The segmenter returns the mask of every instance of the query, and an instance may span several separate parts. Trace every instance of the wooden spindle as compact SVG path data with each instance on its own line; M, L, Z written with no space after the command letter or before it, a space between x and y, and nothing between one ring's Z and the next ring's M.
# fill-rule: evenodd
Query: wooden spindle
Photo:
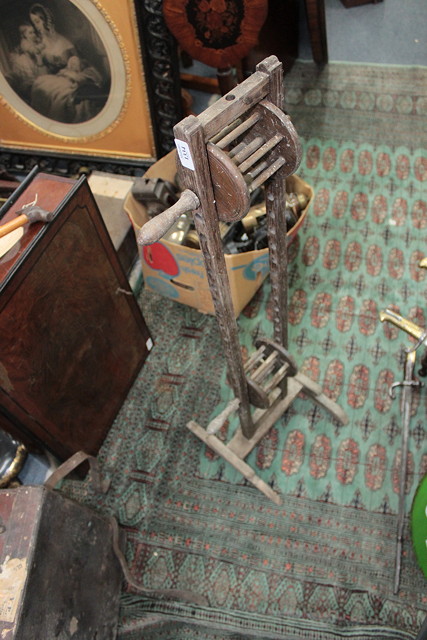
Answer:
M265 143L255 152L252 155L239 165L239 170L244 173L255 164L278 144L283 140L283 136L280 134L276 134L269 140Z
M225 127L210 139L210 142L216 144L229 133L234 130L237 126L241 124L242 120L239 118Z
M286 162L284 158L280 157L278 159L259 175L251 184L249 190L251 194L254 191L263 184L279 170Z
M277 352L272 352L254 372L252 373L251 378L255 383L261 384L266 377L273 369L278 356Z
M242 142L238 144L232 149L228 152L229 157L232 158L242 151L247 147L246 143Z
M233 130L216 143L215 143L219 148L224 149L232 142L235 140L257 123L262 116L258 113L254 113L245 120Z
M280 382L289 374L289 369L290 369L289 365L285 362L277 371L273 376L266 386L264 387L264 391L268 394L270 394L272 390L279 386Z
M263 171L268 168L269 164L264 160L257 165L245 174L245 179L248 179L249 181L253 180Z
M232 156L233 155L229 154L233 158L235 163L239 165L261 147L265 143L265 139L259 135L253 140L249 143L244 145L244 148Z
M264 355L265 350L265 346L262 346L256 350L249 358L244 364L244 368L245 374L247 374L248 375L251 371L263 357Z

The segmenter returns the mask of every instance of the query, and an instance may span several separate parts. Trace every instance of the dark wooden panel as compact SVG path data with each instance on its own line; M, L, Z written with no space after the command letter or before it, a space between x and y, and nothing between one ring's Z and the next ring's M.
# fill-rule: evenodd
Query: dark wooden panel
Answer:
M39 175L17 202L16 208L29 201L38 193L38 204L47 209L56 209L54 220L46 226L37 223L28 227L19 247L0 261L0 399L3 407L0 425L25 442L31 441L44 444L63 460L81 448L92 455L97 452L148 353L149 333L85 179L77 183L52 176Z

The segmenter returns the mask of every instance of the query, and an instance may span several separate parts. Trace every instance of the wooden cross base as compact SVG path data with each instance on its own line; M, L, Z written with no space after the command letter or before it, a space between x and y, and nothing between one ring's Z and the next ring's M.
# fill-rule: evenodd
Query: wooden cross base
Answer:
M228 445L221 441L215 434L225 422L231 413L237 410L240 402L235 398L229 404L218 416L211 421L206 430L194 421L190 421L187 425L190 431L240 472L243 476L277 505L282 504L282 497L264 481L254 471L244 460L247 456L283 414L301 391L308 395L318 404L327 410L339 421L344 425L348 423L348 417L341 407L324 394L320 386L302 373L296 373L296 375L287 378L287 389L285 395L278 386L271 394L272 403L268 409L255 409L253 416L255 431L251 438L245 438L240 425Z

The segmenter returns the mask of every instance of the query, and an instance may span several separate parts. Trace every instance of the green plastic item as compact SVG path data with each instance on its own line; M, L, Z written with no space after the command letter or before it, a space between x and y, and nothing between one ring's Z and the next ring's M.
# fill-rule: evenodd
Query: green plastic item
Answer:
M418 563L424 574L427 578L427 473L421 481L417 489L413 502L411 512L411 529L412 541L415 553Z

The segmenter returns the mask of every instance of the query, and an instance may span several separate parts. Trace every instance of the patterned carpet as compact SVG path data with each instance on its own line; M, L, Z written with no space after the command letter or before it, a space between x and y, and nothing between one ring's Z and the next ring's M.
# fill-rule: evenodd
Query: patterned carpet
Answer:
M66 492L116 516L127 534L127 556L134 577L147 587L190 589L207 597L209 607L146 598L127 590L122 595L119 640L211 640L255 638L295 640L378 639L414 639L427 613L426 582L414 558L406 529L400 592L393 596L394 559L401 445L401 421L398 398L393 402L386 391L392 382L401 380L404 351L412 342L404 333L378 320L378 312L388 306L426 327L426 272L416 265L427 252L425 188L427 173L426 155L427 69L339 64L332 64L320 72L310 63L298 63L286 78L287 110L302 138L304 153L299 175L316 189L307 220L290 250L290 350L300 367L349 413L350 423L342 428L307 398L300 397L247 460L284 497L283 507L276 507L185 429L190 418L205 426L229 398L224 359L215 319L144 290L139 302L156 344L100 451L100 463L112 483L107 497L85 496L85 483L66 482ZM406 505L409 510L415 489L427 469L426 432L426 389L417 394L411 418ZM272 336L269 280L239 318L241 342L248 351L258 335ZM230 420L228 436L237 425Z

